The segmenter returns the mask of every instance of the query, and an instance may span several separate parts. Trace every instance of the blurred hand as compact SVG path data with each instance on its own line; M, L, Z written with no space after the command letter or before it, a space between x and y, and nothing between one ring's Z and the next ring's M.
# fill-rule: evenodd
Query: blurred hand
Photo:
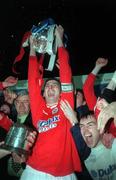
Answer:
M98 116L98 121L97 119L98 125L98 130L100 130L101 135L104 131L106 125L108 121L112 118L114 119L114 123L116 127L116 102L113 102L108 105L102 110L101 111L99 115Z
M56 27L55 34L57 37L63 39L64 29L61 25L57 25Z
M27 138L29 148L33 147L34 144L36 140L37 136L37 132L35 131L31 132L30 132Z
M63 45L63 38L64 30L62 26L60 25L58 26L56 26L55 32L56 38L56 42L58 47L62 47Z
M17 153L13 152L12 155L13 161L20 164L24 162L26 162L27 158L26 156L22 154L23 155L18 155Z
M78 122L77 118L76 113L72 108L67 100L63 100L65 101L61 100L60 102L60 106L63 112L66 117L70 122L72 125L78 123Z
M16 100L17 94L16 93L8 89L7 89L3 90L3 91L5 103L6 102L10 104L12 104L14 100L15 98Z
M16 85L18 81L18 78L11 76L7 77L2 83L4 88Z

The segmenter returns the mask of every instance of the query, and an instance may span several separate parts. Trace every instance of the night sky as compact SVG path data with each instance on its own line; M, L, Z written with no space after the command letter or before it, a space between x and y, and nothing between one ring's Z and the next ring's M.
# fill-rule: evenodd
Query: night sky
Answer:
M109 58L109 64L100 72L113 72L116 68L116 5L115 1L109 0L46 0L8 0L4 0L0 6L0 16L1 20L0 31L0 81L9 75L13 75L12 70L12 64L16 56L19 52L22 38L24 33L32 28L32 25L36 25L40 21L50 17L54 19L57 24L61 24L63 26L68 37L68 48L70 55L70 59L73 75L88 74L94 66L96 59L101 56ZM23 63L19 65L21 74L18 75L19 79L27 79L28 56L26 57ZM57 76L57 71L55 68L53 73ZM45 76L50 76L50 74L46 72Z

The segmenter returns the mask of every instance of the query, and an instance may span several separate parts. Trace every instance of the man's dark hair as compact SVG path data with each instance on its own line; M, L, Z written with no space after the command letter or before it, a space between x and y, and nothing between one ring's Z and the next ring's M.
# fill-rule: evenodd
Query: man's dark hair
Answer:
M24 89L25 90L21 90L17 92L17 96L20 96L29 95L28 92L28 90Z
M81 119L86 118L91 115L94 116L94 114L95 116L94 111L91 111L89 110L87 111L81 115L80 114L78 121L79 119L79 123Z
M58 84L60 88L61 91L61 83L58 78L50 78L46 79L44 86L44 89L48 81L55 80Z
M78 88L79 89L74 90L76 91L75 95L76 93L76 96L79 91L83 96L83 100L85 100L85 98L83 90Z

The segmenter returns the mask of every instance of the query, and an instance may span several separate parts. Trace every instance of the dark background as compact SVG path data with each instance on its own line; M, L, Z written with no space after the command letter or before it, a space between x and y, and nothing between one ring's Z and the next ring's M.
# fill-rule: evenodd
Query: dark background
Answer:
M96 59L100 56L109 58L109 64L100 72L113 72L116 67L116 23L116 5L115 0L52 0L4 0L0 5L0 54L0 80L2 80L9 75L13 74L12 71L12 64L16 56L19 52L22 37L24 33L32 28L32 25L36 25L40 21L50 17L54 19L58 23L56 24L61 24L64 28L69 40L68 45L68 49L70 54L70 58L73 75L88 74L94 66ZM18 75L19 79L27 79L27 71L28 57L25 57L24 61L19 65L19 67L21 74ZM46 72L45 77L50 76L50 73ZM55 68L54 73L57 77L57 71Z

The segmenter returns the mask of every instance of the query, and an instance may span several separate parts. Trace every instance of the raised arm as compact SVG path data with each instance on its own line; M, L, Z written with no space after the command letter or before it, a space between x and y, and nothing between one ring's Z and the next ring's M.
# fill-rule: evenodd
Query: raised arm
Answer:
M38 61L34 47L35 42L36 44L35 38L34 40L32 36L30 36L30 54L29 59L28 76L28 83L29 89L30 105L31 110L32 114L32 116L35 120L35 117L37 110L40 105L40 101L42 101L41 91L43 83L43 78L42 80L43 74L43 69L42 64L43 60L43 56L40 57L39 62ZM36 100L36 104L35 102Z
M74 103L73 95L72 80L72 75L71 68L69 62L69 56L68 52L64 46L63 43L63 36L64 30L62 26L60 25L56 27L56 31L55 32L56 36L56 40L58 48L58 52L59 68L60 79L62 92L62 97L66 98L67 94L68 94L70 98L70 102L72 106Z
M95 104L96 106L97 98L94 91L94 85L96 78L97 74L98 74L102 67L106 66L108 62L108 60L104 58L98 58L96 61L95 67L94 68L91 73L87 76L87 78L84 83L83 88L84 95L88 106L90 110L94 110Z

